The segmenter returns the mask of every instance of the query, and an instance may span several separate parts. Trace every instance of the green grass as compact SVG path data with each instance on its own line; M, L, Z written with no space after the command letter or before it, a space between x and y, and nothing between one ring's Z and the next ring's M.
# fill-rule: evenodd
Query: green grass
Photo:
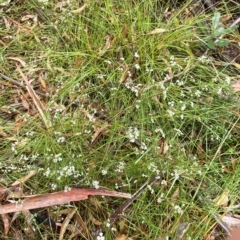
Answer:
M196 16L187 16L186 11L190 2L178 9L171 9L171 14L166 18L163 13L171 5L170 1L164 4L157 5L157 1L88 1L86 8L81 13L71 13L80 6L77 0L57 9L51 1L45 6L34 1L29 1L13 5L11 11L2 15L13 24L9 29L2 23L0 34L2 40L0 73L20 81L21 77L16 68L17 63L36 89L44 93L44 89L39 80L40 74L47 85L49 97L41 97L46 117L51 123L51 127L47 128L29 96L25 95L26 91L4 81L0 85L3 90L0 96L1 112L0 125L1 137L0 150L3 185L12 182L25 175L32 169L38 170L38 174L25 183L25 192L36 194L65 189L78 185L85 187L93 187L96 180L100 187L131 193L135 192L152 176L160 174L161 179L145 190L127 210L124 215L115 225L116 231L112 231L105 224L112 213L123 201L122 199L98 198L102 202L98 207L92 202L84 201L77 205L78 213L85 223L89 233L82 233L82 238L89 239L96 230L100 228L104 231L105 239L113 239L119 235L124 234L133 239L176 239L178 227L185 223L189 227L183 239L202 239L214 229L217 222L212 215L225 213L222 206L217 207L213 200L228 189L230 206L238 202L239 170L239 100L237 95L232 92L229 82L235 80L236 72L232 65L218 65L219 59L207 56L207 61L201 59L203 46L199 39L206 40L208 36L199 25L203 19L211 23L212 13ZM39 19L38 25L30 30L34 20L20 21L21 17L28 14L36 15L35 8L42 10L45 16L45 22ZM165 33L153 35L149 33L156 28L167 29ZM25 97L30 106L28 111L23 107L21 96ZM8 57L20 58L28 65L24 66ZM103 224L98 227L90 217L90 214ZM18 224L18 229L27 221L23 218ZM48 235L57 238L57 234L50 231ZM100 135L94 137L101 127ZM222 12L231 10L222 8Z

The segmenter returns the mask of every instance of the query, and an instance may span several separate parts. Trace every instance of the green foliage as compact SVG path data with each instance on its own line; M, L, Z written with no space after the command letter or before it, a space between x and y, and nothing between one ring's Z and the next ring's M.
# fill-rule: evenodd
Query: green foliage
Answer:
M28 173L31 169L38 170L38 174L23 186L33 193L48 192L65 189L78 185L85 187L100 187L127 192L134 193L152 176L160 174L161 178L154 185L149 186L129 208L116 225L117 233L107 227L108 219L112 212L122 203L122 199L114 200L103 197L99 203L85 201L77 205L79 213L91 232L96 232L96 219L103 224L101 226L107 239L113 239L123 233L134 239L160 239L175 238L182 223L187 225L186 239L202 239L214 226L213 212L221 214L225 210L220 206L216 206L213 200L228 188L230 192L229 196L231 204L235 204L239 183L239 97L232 92L231 83L236 77L231 67L215 65L215 60L207 55L196 53L201 44L195 41L196 36L211 49L227 45L229 40L218 38L223 34L233 33L234 28L223 28L220 23L221 14L217 11L213 17L210 37L205 31L206 27L201 20L206 16L197 16L193 19L185 17L186 8L170 10L172 1L164 1L159 5L159 1L112 1L88 1L87 5L79 14L79 1L73 1L65 6L53 6L54 2L39 8L37 1L29 1L25 4L13 6L7 17L14 19L21 13L37 14L34 9L38 7L46 16L46 21L41 20L30 32L29 28L33 21L21 22L22 27L11 40L6 41L0 62L0 69L4 74L20 81L21 77L15 69L15 60L20 59L26 63L25 67L21 65L24 74L29 78L36 91L48 91L49 97L40 96L47 116L51 120L52 127L46 128L34 104L24 90L10 84L5 84L3 94L0 94L0 135L5 140L0 143L0 159L1 175L8 184ZM15 28L6 29L2 23L5 36L11 36ZM160 34L150 34L155 29L164 29ZM46 89L39 83L40 75L46 84ZM28 110L23 105L24 99L30 106ZM200 21L202 25L199 30L196 26ZM204 224L198 224L204 220Z
M207 46L209 49L216 50L217 47L225 47L228 45L229 41L228 39L222 39L221 36L224 35L229 34L235 31L237 27L237 26L225 28L226 27L221 27L221 21L220 23L221 16L220 12L215 12L213 17L212 18L212 23L211 34L210 38L206 41Z

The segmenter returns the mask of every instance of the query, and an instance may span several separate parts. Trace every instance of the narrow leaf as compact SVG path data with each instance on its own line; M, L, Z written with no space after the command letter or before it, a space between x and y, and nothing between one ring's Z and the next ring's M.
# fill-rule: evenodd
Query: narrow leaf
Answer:
M217 29L218 26L220 21L221 15L219 12L215 12L213 17L212 20L212 27L213 29Z

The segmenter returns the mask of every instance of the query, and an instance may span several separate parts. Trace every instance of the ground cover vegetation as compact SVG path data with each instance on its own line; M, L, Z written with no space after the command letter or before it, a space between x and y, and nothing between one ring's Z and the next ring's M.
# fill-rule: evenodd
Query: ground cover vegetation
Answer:
M114 190L133 194L145 186L139 195L125 208L120 209L121 217L113 214L124 203L125 199L105 197L92 197L88 200L42 209L2 215L1 230L1 239L179 239L224 239L231 229L230 220L238 223L239 205L239 151L239 123L240 105L238 93L240 40L237 20L240 16L239 7L234 1L206 1L205 5L198 1L160 1L156 0L138 1L121 0L81 1L26 1L0 1L1 10L0 37L0 154L1 186L6 189L10 184L36 170L35 174L13 191L27 195L49 193L62 190L68 191L76 186ZM2 204L22 198L18 196L1 197ZM40 101L33 98L34 93Z

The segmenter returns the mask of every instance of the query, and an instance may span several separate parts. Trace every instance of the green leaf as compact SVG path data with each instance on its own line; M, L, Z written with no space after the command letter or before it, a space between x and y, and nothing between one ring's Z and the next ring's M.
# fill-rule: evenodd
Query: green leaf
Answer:
M227 46L229 42L228 39L219 39L218 43L217 41L217 46L222 47L223 47Z
M208 40L207 43L208 48L214 50L216 49L215 43L211 40Z
M220 20L221 14L219 12L215 12L213 17L212 20L212 28L215 29L218 27Z
M222 35L222 34L226 34L228 32L227 29L226 29L222 27L215 29L214 32L214 37L218 37Z

